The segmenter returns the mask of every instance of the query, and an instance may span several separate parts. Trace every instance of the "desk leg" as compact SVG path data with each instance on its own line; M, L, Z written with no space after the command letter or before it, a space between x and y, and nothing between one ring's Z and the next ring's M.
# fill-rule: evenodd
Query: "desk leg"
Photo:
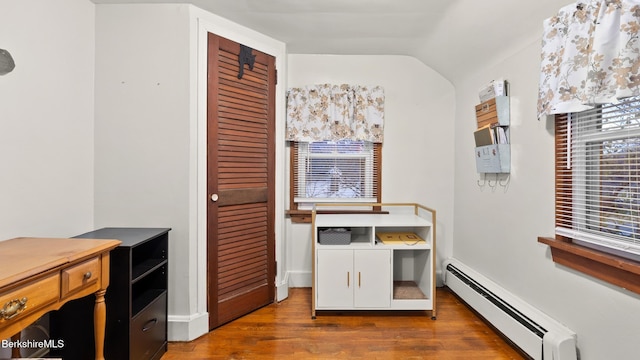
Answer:
M106 290L102 289L95 293L96 299L94 310L94 326L95 348L95 360L104 360L104 345L106 322L106 311L105 296Z
M19 358L23 357L21 355L20 347L13 347L11 351L11 357L14 358ZM18 332L18 333L11 337L11 341L15 343L15 342L19 342L21 339L21 332Z

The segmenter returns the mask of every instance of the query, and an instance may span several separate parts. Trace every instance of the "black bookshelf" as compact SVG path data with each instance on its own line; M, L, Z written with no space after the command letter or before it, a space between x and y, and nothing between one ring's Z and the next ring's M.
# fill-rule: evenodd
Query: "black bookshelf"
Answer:
M105 339L105 355L106 359L131 360L159 360L167 350L167 304L168 282L167 278L169 261L168 254L168 234L171 228L103 228L76 236L78 238L118 239L123 243L110 253L110 283L106 295L107 317ZM84 360L93 358L93 319L83 314L91 314L95 298L89 297L67 303L60 311L52 312L51 339L64 339L66 345L53 354L67 360Z

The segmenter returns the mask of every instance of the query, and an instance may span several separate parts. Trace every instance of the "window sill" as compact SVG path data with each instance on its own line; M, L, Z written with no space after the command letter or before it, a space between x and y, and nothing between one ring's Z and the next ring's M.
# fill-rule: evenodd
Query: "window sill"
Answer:
M286 211L286 213L291 219L292 223L311 223L311 211L305 210L290 210Z
M548 245L551 250L552 258L555 263L563 265L591 276L626 289L635 293L640 294L640 263L627 259L613 255L608 254L570 242L547 237L538 237L538 242Z

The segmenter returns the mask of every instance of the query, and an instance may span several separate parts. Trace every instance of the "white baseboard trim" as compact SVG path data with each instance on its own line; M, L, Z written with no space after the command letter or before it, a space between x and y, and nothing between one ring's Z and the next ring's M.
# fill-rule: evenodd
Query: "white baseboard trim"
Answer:
M168 341L191 341L209 332L209 315L205 311L205 313L182 316L176 315L168 315Z
M287 272L284 277L284 278L280 283L276 283L276 301L279 302L284 300L289 297L288 296L289 282L289 273Z
M290 271L286 274L288 275L288 281L289 287L295 288L302 287L312 287L312 271Z

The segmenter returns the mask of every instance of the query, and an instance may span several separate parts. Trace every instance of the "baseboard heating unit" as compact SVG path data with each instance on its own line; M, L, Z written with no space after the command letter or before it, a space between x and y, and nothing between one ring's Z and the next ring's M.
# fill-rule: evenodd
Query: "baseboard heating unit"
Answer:
M552 318L536 309L457 260L449 259L444 262L444 283L459 297L530 357L536 360L577 360L576 339L576 334Z

